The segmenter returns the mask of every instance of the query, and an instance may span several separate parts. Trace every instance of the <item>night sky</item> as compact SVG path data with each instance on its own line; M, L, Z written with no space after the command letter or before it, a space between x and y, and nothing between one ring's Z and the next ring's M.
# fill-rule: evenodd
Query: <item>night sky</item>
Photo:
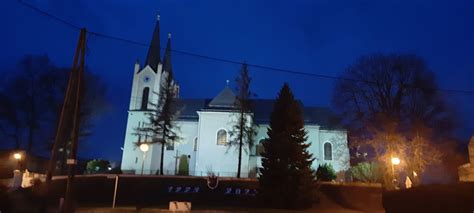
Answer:
M459 1L409 0L377 1L373 0L343 1L334 0L318 1L257 1L253 0L223 1L168 0L156 1L131 1L119 0L97 1L29 0L31 4L89 30L145 43L150 42L157 14L161 14L161 35L163 48L167 32L172 32L172 44L174 49L221 58L305 72L337 76L351 63L361 55L380 52L414 53L424 58L437 77L438 82L442 88L474 91L474 0ZM147 51L146 47L90 35L88 42L87 66L102 77L107 84L110 109L96 119L94 133L81 146L79 155L84 158L101 158L119 161L124 138L134 63L137 59L143 62ZM71 66L75 47L80 32L40 14L14 0L2 1L0 20L2 30L0 37L0 75L14 69L19 59L26 54L47 54L57 66ZM226 84L226 80L230 79L232 88L240 65L219 62L173 53L173 69L181 88L181 98L213 98ZM286 74L250 67L253 91L261 98L274 98L283 82L289 82L296 96L307 105L330 106L334 81L326 79ZM465 141L474 133L474 94L446 93L447 99L459 113L462 123L458 136Z

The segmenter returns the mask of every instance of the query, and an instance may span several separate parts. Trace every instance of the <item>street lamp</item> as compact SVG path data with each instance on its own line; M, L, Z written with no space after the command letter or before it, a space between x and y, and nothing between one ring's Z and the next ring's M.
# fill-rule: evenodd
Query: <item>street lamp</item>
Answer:
M145 143L142 143L139 147L139 148L143 153L143 157L141 171L141 175L143 175L144 164L146 157L146 153L149 149L149 145Z
M397 157L393 157L391 158L391 162L392 176L393 180L392 180L395 186L396 181L397 181L395 177L394 166L395 165L399 165L400 163L400 159Z
M396 157L392 157L391 161L393 165L399 165L400 163L400 159Z
M22 157L21 153L18 152L13 154L14 159L18 160L17 161L17 168L20 169L20 161Z

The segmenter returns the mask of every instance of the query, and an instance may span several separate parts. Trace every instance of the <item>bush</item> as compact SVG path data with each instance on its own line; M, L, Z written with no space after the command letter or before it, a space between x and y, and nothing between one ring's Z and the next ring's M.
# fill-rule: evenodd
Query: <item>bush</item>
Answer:
M107 173L110 166L110 162L106 160L96 159L87 162L86 171L85 173L88 174L94 174L103 173Z
M335 171L332 166L333 165L327 164L326 163L324 164L319 166L316 172L316 176L317 180L324 181L330 181L335 180L337 176L336 175Z
M368 183L373 183L380 182L382 177L382 172L378 164L374 162L361 162L363 163L358 163L357 165L352 167L350 170L352 177L357 180Z

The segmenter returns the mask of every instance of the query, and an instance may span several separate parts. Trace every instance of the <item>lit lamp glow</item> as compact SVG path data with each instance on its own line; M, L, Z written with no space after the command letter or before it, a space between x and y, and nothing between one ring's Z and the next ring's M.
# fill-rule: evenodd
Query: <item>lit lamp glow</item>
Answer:
M141 171L141 175L143 175L144 165L144 164L146 157L146 153L149 149L149 145L145 143L141 143L143 144L140 144L139 148L143 153L143 157Z
M397 185L396 187L397 180L395 176L395 170L394 165L399 165L400 163L400 159L397 157L392 157L391 160L391 164L392 176L393 182L395 186L395 189L397 189Z
M142 143L139 147L142 152L146 152L150 149L149 148L148 144L143 143L143 145Z
M392 164L395 165L399 165L400 163L400 159L396 157L393 157L391 160Z
M17 163L17 169L20 170L20 161L22 157L22 154L18 152L13 154L13 158L16 159Z
M20 153L14 153L13 157L17 160L21 160L22 156Z

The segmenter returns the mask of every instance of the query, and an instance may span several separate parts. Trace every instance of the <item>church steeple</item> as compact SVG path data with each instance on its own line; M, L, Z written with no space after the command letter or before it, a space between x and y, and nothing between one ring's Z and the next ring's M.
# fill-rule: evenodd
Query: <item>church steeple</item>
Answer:
M171 55L171 33L168 33L168 39L166 48L165 53L163 60L163 70L168 72L172 73Z
M160 16L158 13L156 23L153 34L150 46L148 50L147 57L145 62L145 66L148 65L153 69L153 71L157 72L158 66L158 62L159 64L161 59L160 50L160 26L159 24L160 20Z

